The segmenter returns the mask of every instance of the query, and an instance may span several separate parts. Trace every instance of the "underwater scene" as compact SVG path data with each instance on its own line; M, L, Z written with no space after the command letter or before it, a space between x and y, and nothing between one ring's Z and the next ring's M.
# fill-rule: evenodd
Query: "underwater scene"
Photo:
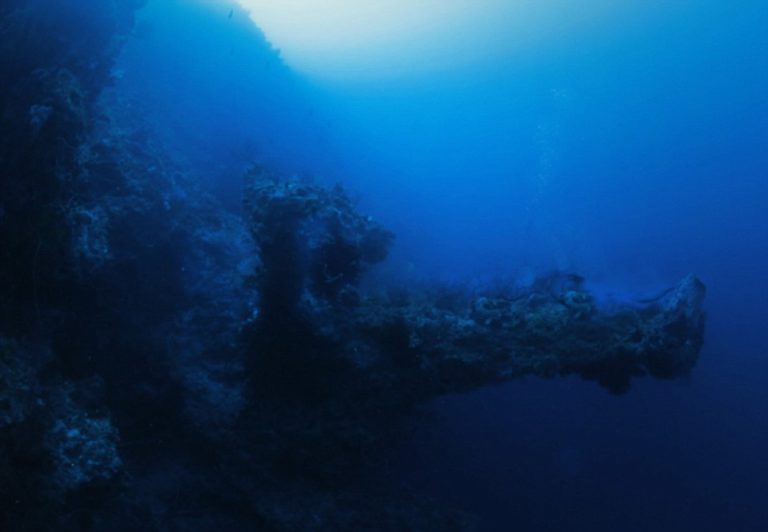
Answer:
M671 0L5 0L0 3L0 532L474 531L479 532L761 532L768 525L768 1Z

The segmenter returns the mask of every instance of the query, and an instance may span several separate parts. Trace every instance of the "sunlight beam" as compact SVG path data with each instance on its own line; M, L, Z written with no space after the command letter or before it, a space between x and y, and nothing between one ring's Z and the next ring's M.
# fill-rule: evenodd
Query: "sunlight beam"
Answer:
M498 59L499 54L508 54L538 45L544 40L555 40L577 31L589 31L608 15L635 13L649 3L633 0L620 3L604 0L472 0L238 0L289 64L300 71L325 77L373 77L400 76L459 67L467 64Z

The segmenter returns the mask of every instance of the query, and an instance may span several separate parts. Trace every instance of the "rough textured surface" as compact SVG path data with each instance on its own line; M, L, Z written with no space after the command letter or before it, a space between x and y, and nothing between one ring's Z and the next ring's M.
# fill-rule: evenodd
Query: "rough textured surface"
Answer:
M631 377L646 374L669 378L685 374L694 364L703 339L704 317L702 307L705 287L691 275L655 302L600 311L578 276L553 273L512 296L459 294L452 299L418 292L404 296L360 295L358 285L362 264L383 259L392 236L369 219L355 213L341 190L328 191L293 181L280 182L270 175L252 174L250 207L252 231L263 258L259 274L262 313L256 323L255 358L277 365L290 376L284 380L292 382L308 366L335 360L336 369L327 368L331 380L334 372L350 371L354 379L387 380L387 386L399 389L396 397L429 397L437 394L458 391L529 374L544 376L579 374L619 393L628 389ZM312 367L312 380L321 381L321 368ZM300 387L305 391L312 386L305 382ZM328 382L330 391L338 388Z
M97 212L76 214L71 202L79 192L75 177L78 172L78 149L96 119L94 104L103 87L108 81L113 58L119 49L121 36L131 26L133 9L140 3L134 0L81 1L47 0L20 1L10 0L0 8L0 105L3 126L0 131L0 240L4 243L0 252L0 318L3 328L23 333L40 320L42 311L70 297L67 275L72 267L67 221L88 225L87 217L96 222Z

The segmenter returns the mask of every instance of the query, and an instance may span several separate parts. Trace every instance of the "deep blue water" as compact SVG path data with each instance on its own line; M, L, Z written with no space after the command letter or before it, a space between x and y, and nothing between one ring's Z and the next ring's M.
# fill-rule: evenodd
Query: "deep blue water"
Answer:
M243 174L255 160L288 175L323 184L343 183L360 206L397 235L389 259L370 272L364 281L373 287L394 281L418 285L439 281L473 288L511 280L524 283L552 270L579 272L602 301L627 300L653 295L692 272L707 285L707 332L699 362L688 377L672 380L636 379L627 394L615 395L579 378L520 379L465 394L441 397L427 405L372 475L386 484L474 515L480 531L768 531L768 136L768 1L653 3L644 17L603 21L586 31L544 36L519 49L504 38L474 60L461 59L438 70L367 78L337 72L329 78L293 65L243 11L227 2L149 0L122 45L103 98L119 125L129 115L142 116L150 137L201 189L213 194L230 214L241 216Z
M606 294L649 294L692 271L708 284L708 332L699 363L689 378L674 382L640 380L627 395L615 397L576 379L519 381L469 394L441 399L434 404L435 417L393 452L390 480L479 515L482 530L713 530L762 530L768 528L768 342L764 329L768 306L768 3L684 2L672 9L659 4L653 16L534 46L522 52L431 74L375 82L316 79L281 63L255 41L247 20L224 20L228 9L148 8L138 24L147 30L126 45L118 88L160 108L180 152L191 158L203 181L225 199L237 189L238 151L251 149L289 171L349 185L362 204L397 233L394 255L378 274L416 280L436 277L469 284L496 278L523 278L551 268L576 269Z

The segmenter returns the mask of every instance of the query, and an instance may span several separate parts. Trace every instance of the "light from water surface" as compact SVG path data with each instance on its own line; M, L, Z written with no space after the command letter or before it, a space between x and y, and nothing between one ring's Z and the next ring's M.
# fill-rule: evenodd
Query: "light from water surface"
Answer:
M336 0L239 0L290 64L296 68L320 77L343 78L373 78L414 75L459 68L544 45L548 42L572 39L576 34L599 31L658 9L654 2L593 0L574 2L563 0L372 0L363 1Z

